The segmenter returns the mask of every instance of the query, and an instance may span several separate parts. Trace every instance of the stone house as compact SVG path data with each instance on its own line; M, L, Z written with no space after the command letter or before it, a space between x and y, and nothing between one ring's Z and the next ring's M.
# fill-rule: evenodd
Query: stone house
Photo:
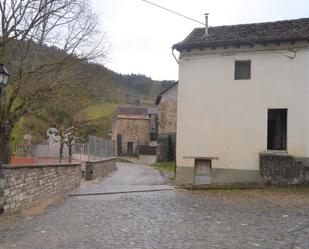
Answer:
M154 103L158 106L159 116L158 118L159 120L158 130L160 135L161 134L176 133L177 115L177 106L178 86L178 82L175 82L169 87L164 90L157 96L156 103Z
M156 122L155 116L157 115L153 109L150 114L149 109L142 107L118 107L115 112L113 119L112 132L112 140L116 146L116 150L118 155L137 155L141 146L149 146L152 139L151 135L156 131L156 127L151 123Z
M259 155L263 152L309 158L309 18L302 19L261 23L211 27L206 23L205 28L196 28L181 42L172 47L180 52L179 59L178 107L177 118L177 181L197 184L260 183L260 166Z
M177 107L178 87L178 82L176 82L164 90L158 95L155 103L158 107L158 113L159 111L158 120L158 131L159 135L158 136L157 157L157 161L168 161L175 160L176 144Z

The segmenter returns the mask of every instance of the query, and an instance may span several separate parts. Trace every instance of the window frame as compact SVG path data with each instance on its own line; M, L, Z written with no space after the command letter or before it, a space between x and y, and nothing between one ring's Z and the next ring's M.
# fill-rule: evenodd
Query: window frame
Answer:
M249 59L245 60L235 60L234 63L234 80L248 80L252 79L252 61ZM248 76L249 74L248 78L244 78L238 77L236 77L240 75L238 74L237 73L237 64L240 63L249 63L249 71Z
M288 149L288 139L289 119L288 120L289 114L289 109L287 108L268 108L267 111L267 130L266 135L267 133L266 142L266 150L270 152L274 152L287 153ZM280 111L278 110L286 112L285 113L285 148L281 149L276 148L276 149L270 147L268 143L268 140L270 135L269 130L270 132L269 127L270 115L275 113L270 113L274 111Z

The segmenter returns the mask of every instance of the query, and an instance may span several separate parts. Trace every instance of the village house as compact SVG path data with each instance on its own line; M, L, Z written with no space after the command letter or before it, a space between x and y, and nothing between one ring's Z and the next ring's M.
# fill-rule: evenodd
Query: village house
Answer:
M157 161L168 161L175 160L176 142L177 108L178 85L178 81L172 84L172 85L165 89L158 95L155 103L158 107L158 130L159 136L158 135L157 157Z
M224 183L259 183L260 179L259 164L259 155L264 152L301 157L309 157L309 18L272 22L212 27L208 27L208 17L206 16L206 28L196 28L181 42L176 44L172 47L180 52L179 67L177 133L177 181L197 184Z
M159 134L161 134L176 133L177 115L177 106L178 86L178 82L175 82L170 86L162 91L157 97L156 102L157 107L158 105L159 117L159 126L158 124Z
M157 121L157 113L156 108L136 107L118 107L115 112L113 119L112 130L112 140L116 146L117 155L135 155L139 154L140 149L149 148L152 143L157 140L157 129L156 125Z

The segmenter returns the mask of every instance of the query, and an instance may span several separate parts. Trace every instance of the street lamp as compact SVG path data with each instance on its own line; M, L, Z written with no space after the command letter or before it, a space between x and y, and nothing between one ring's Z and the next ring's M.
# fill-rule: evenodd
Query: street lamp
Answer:
M1 96L3 88L5 87L8 81L8 79L10 75L4 64L0 64L0 96Z

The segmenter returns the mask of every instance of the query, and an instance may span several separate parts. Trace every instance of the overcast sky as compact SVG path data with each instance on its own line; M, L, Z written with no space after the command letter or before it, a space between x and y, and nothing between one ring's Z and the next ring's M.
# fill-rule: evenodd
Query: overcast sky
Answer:
M144 74L158 80L168 79L177 80L178 76L178 67L171 53L171 48L173 44L182 40L196 27L202 27L198 24L160 9L146 3L141 0L91 0L93 9L99 14L102 28L107 34L108 40L111 46L109 58L104 64L109 68L117 72L125 74L134 73ZM209 26L271 21L309 17L309 0L149 0L155 3L184 14L200 21L204 23L204 13L210 13L209 20Z

